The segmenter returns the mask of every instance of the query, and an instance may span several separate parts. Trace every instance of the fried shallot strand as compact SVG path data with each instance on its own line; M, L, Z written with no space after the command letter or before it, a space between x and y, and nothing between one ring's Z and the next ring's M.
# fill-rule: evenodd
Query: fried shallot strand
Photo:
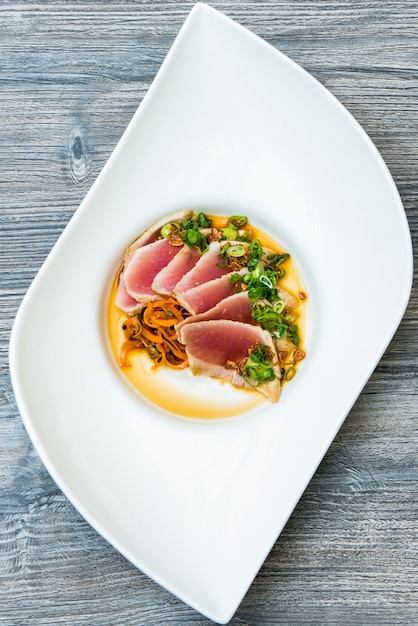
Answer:
M184 320L189 314L174 298L169 297L159 300L148 302L145 308L139 316L130 316L124 322L123 327L127 340L122 346L119 355L119 362L121 366L128 366L127 355L132 349L146 349L153 361L154 368L160 365L165 365L173 369L184 369L188 364L187 357L184 344L179 343L174 326L179 322Z

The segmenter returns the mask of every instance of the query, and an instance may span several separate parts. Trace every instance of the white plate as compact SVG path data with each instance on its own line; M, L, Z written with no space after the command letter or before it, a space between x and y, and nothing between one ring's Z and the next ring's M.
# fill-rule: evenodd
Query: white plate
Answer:
M10 352L13 385L24 423L40 456L53 478L86 519L135 565L187 603L215 621L226 623L232 616L330 444L398 326L409 298L412 278L412 255L410 237L402 204L388 170L366 134L329 92L288 58L213 9L199 3L192 10L156 78L109 161L34 280L19 311L13 329ZM105 309L111 280L127 243L154 220L186 206L244 214L292 251L310 297L307 360L277 406L267 404L243 416L212 422L182 419L163 412L141 397L118 372L107 343Z

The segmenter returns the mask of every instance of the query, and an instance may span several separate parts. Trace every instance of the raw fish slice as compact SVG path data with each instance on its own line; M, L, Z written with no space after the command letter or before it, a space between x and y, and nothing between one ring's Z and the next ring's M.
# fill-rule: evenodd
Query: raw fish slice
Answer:
M185 292L177 294L176 298L181 305L193 315L207 311L216 305L222 300L227 297L237 293L237 284L231 282L231 278L236 272L229 273L193 288Z
M217 319L224 319L253 324L255 323L251 315L251 304L247 292L239 292L223 299L217 304L205 312L195 315L190 316L175 326L178 333L185 324L201 321L205 321Z
M227 381L238 387L248 388L252 388L264 394L273 402L277 402L280 394L280 382L281 372L276 352L270 334L259 327L240 322L228 320L210 320L186 324L180 329L179 340L185 344L189 365L193 373L197 375L204 375ZM261 344L268 345L273 355L273 365L276 376L274 380L254 387L250 387L234 368L225 366L229 363L238 363L248 357L249 353Z
M170 222L182 222L193 215L193 211L188 210L180 212L168 217L164 217L145 231L127 248L124 259L125 265L127 264L133 254L138 248L153 242L159 238L161 229L164 225Z
M156 275L152 284L153 290L164 295L172 295L174 289L178 283L194 266L201 257L200 253L194 248L184 245L180 250L180 252Z
M128 315L132 315L137 313L141 311L145 306L143 302L139 302L128 293L122 272L119 277L119 282L115 302L116 306Z
M139 247L134 253L124 270L123 275L127 291L133 298L139 301L147 301L159 299L161 296L152 289L152 284L155 277L158 273L164 267L179 253L181 247L171 245L167 239L160 239L149 244Z
M179 294L185 292L202 284L227 274L230 270L218 264L222 264L222 257L218 257L221 247L220 242L211 242L209 248L199 259L192 269L186 274L182 278L175 287L174 292L175 294Z

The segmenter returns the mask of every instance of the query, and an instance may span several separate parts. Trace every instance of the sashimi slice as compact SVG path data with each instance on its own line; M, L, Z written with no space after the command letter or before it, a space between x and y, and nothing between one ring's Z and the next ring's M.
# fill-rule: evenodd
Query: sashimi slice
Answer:
M179 293L175 296L180 304L193 315L207 311L216 305L222 300L227 297L237 293L237 284L230 281L232 277L237 272L231 272L219 278L214 279L190 289L182 293Z
M119 277L119 284L118 284L115 302L116 306L124 312L129 315L135 314L139 312L144 308L144 302L139 302L128 293L122 272Z
M251 303L247 292L243 291L224 298L217 304L205 312L195 315L190 316L175 326L178 333L184 325L189 323L219 319L224 319L253 324L255 323L251 315Z
M164 295L172 295L174 289L179 282L195 265L201 257L201 256L197 249L184 245L179 252L155 277L152 284L153 290Z
M209 248L199 259L190 271L184 275L174 288L174 293L179 294L185 292L202 284L227 274L230 270L226 267L222 267L222 259L219 255L221 248L220 243L216 241L209 244Z
M179 253L181 247L171 245L167 239L159 239L159 240L138 248L133 254L130 260L124 270L123 275L127 291L131 296L139 301L146 301L158 299L161 296L152 289L152 284L156 275Z
M193 215L193 211L189 210L185 210L164 218L163 218L150 227L134 240L131 245L127 248L124 259L125 264L127 264L133 254L138 248L153 242L159 238L161 229L164 225L170 222L182 222Z
M274 358L272 363L276 376L274 380L252 387L265 395L273 402L277 402L280 394L280 382L281 372L276 351L269 333L257 326L230 320L210 320L186 324L180 329L179 339L186 347L186 351L190 368L195 375L204 375L227 381L238 387L249 388L248 384L238 372L236 368L231 367L230 363L239 363L261 344L268 345Z

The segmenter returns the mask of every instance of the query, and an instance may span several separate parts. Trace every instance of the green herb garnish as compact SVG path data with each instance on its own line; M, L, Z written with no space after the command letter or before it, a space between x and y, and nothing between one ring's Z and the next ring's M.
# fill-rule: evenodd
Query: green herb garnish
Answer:
M299 345L299 340L298 329L297 325L293 324L294 316L290 315L284 313L285 309L285 304L283 300L278 299L272 304L266 302L262 303L257 301L253 302L251 315L256 322L270 333L273 338L276 339L287 337L292 341L294 345Z
M243 376L247 383L252 386L256 386L274 380L276 377L272 360L273 356L270 347L265 344L260 344L247 358L243 367Z
M167 238L171 235L172 235L180 233L181 227L181 225L177 222L169 222L162 227L160 233L163 238Z
M195 214L189 218L184 221L181 227L186 230L197 230L211 227L212 221L202 212Z
M187 229L182 233L181 237L184 243L191 248L196 248L201 255L205 253L208 249L208 244L206 239L204 235L198 230L191 229Z

